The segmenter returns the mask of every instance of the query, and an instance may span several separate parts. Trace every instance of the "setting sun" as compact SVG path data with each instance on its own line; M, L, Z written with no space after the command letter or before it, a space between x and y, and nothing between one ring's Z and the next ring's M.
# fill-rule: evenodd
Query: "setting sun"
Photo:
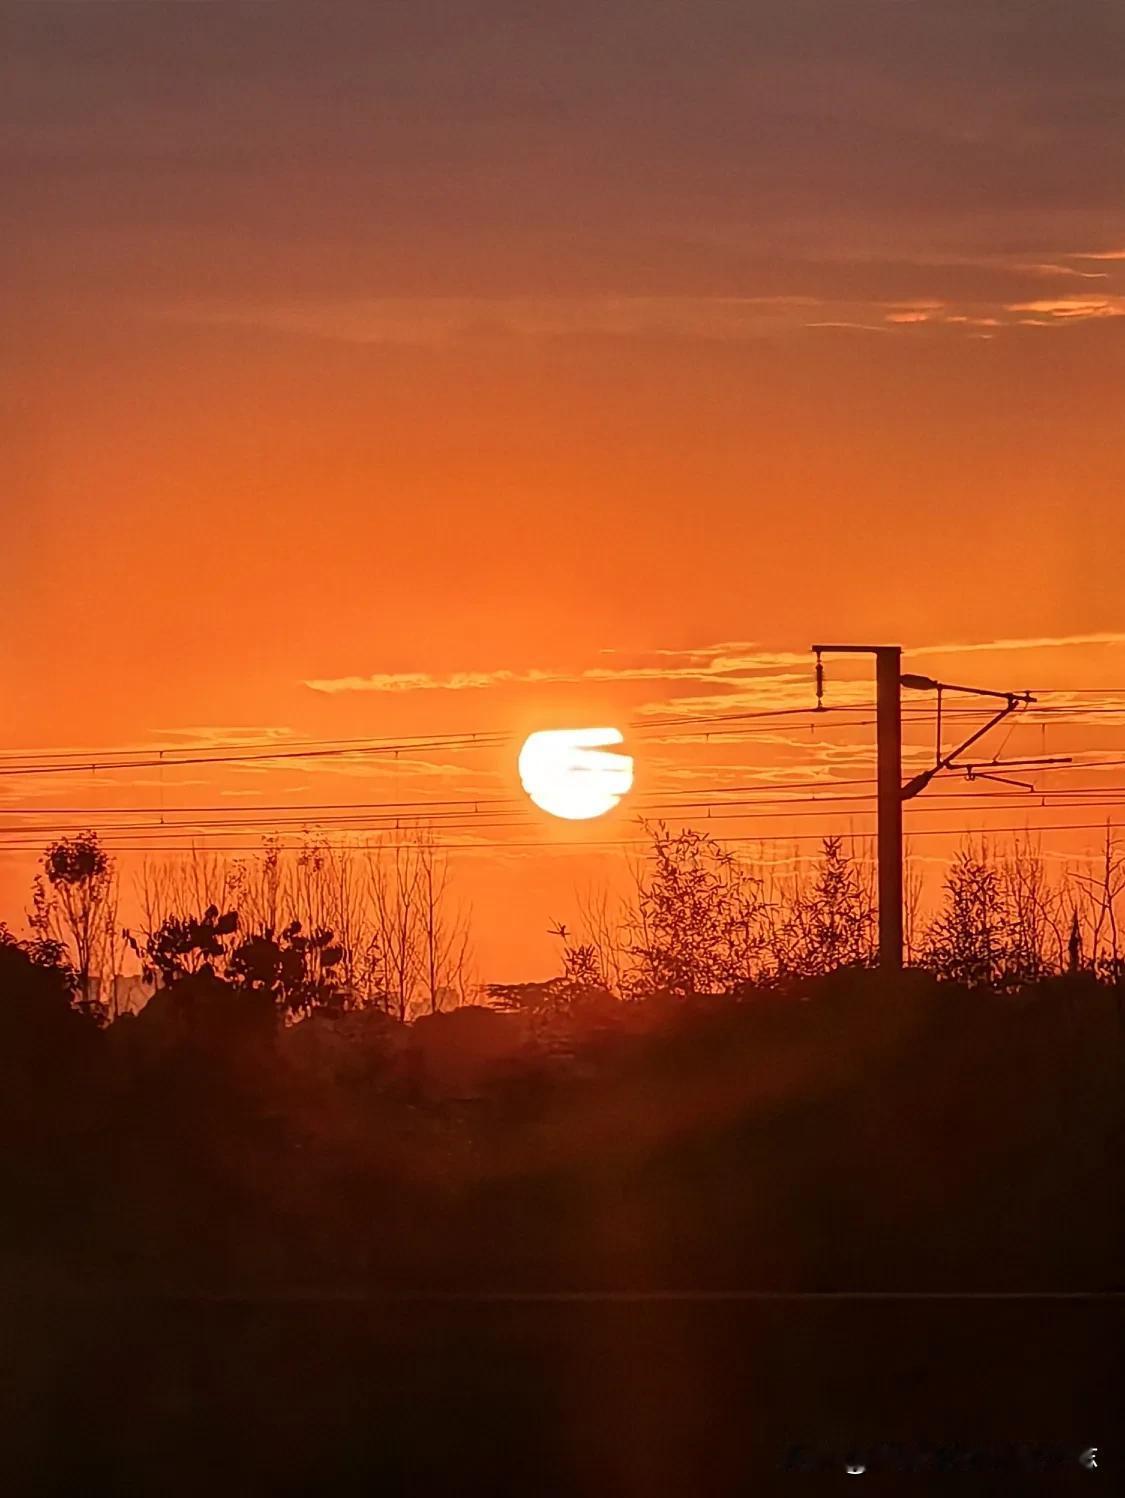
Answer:
M605 752L602 746L621 744L624 736L614 727L535 732L525 741L519 757L519 773L525 791L536 805L553 816L569 820L589 820L602 816L616 807L633 786L633 761L631 757L613 752Z

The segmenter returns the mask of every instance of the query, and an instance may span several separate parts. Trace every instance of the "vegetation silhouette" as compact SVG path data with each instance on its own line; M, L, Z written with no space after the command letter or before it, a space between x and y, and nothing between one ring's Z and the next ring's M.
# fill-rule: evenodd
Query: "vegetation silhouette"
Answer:
M588 902L579 933L557 922L562 970L543 982L440 985L425 959L435 920L409 914L423 881L384 882L381 897L400 941L388 969L384 932L333 864L331 898L308 860L293 879L275 850L234 873L200 865L194 893L219 894L193 911L177 898L122 939L154 987L140 1011L114 1013L109 973L45 922L25 941L0 928L0 1175L9 1226L0 1255L4 1284L19 1288L8 1329L30 1399L2 1463L32 1463L29 1444L50 1416L86 1433L50 1458L62 1491L96 1490L197 1492L206 1466L188 1427L205 1400L219 1400L241 1462L240 1491L343 1490L349 1471L448 1491L499 1403L524 1421L512 1438L529 1462L581 1467L583 1447L561 1437L552 1399L578 1411L616 1491L651 1495L668 1475L624 1458L618 1435L649 1408L654 1443L672 1441L688 1475L704 1448L713 1473L733 1462L738 1441L709 1424L735 1398L727 1367L739 1326L784 1369L783 1322L748 1301L700 1309L705 1338L667 1311L571 1307L563 1324L511 1310L482 1321L471 1297L581 1293L1097 1292L1123 1288L1125 1088L1120 964L1113 953L1115 875L1051 886L1030 851L965 850L915 948L928 964L887 983L873 969L872 903L863 864L834 839L811 872L782 881L741 865L705 838L655 827L632 905L620 916ZM847 1304L803 1323L802 1386L755 1387L756 1419L772 1419L779 1451L838 1419L842 1388L915 1389L903 1439L926 1433L918 1373L894 1380L904 1320ZM1094 1322L1080 1319L1036 1332L1094 1399L1110 1378ZM86 837L50 857L86 932L113 871ZM919 1302L908 1320L931 1365L976 1387L978 1351ZM219 1392L176 1394L219 1336L230 1376ZM292 1369L307 1366L309 1337L333 1351L296 1396ZM1019 1391L1028 1368L1013 1352L1002 1360L1004 1388ZM147 1435L139 1444L122 1422L124 1390ZM64 1386L79 1344L90 1381ZM884 1440L886 1428L848 1430L846 1439ZM1002 1337L998 1309L972 1323ZM662 1357L675 1375L675 1397L655 1371ZM429 1449L434 1419L448 1444Z
M113 867L91 833L48 850L47 879L67 890L59 932L0 940L8 1119L3 1152L21 1183L66 1178L70 1202L89 1207L80 1246L56 1240L53 1218L25 1209L18 1273L172 1285L352 1284L575 1286L757 1285L789 1289L899 1286L1108 1286L1120 1265L1122 1192L1112 1163L1122 1137L1120 969L1096 939L1100 895L1087 890L1089 957L1076 967L1063 898L1026 851L997 862L987 849L964 850L948 872L943 902L918 946L929 966L888 985L874 970L874 908L863 867L839 839L828 839L813 870L781 889L703 836L655 826L633 904L609 938L579 940L561 922L562 972L543 982L483 985L477 1001L442 1011L424 961L427 921L413 926L423 945L382 968L385 931L364 932L370 990L356 987L360 961L328 924L303 924L289 903L277 850L235 882L252 915L213 902L197 914L170 911L124 938L156 989L139 1013L110 1015L90 956ZM412 1020L399 978L410 963L420 976ZM1099 1225L1076 1237L1068 1228L1078 1210Z

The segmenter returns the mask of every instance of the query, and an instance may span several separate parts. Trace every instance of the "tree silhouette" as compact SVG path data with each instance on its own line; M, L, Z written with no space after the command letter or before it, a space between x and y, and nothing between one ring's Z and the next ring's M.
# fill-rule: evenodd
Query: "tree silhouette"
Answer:
M79 1063L79 1075L90 1037L97 1037L96 1017L73 1002L79 983L62 944L50 938L18 939L0 922L0 1142L6 1138L5 1115L10 1123L13 1108L26 1119L38 1116L46 1122L61 1108L70 1108L76 1100L72 1087L71 1064Z
M825 837L811 881L796 888L783 930L782 968L805 975L825 973L850 965L872 965L875 955L876 911L870 889L865 884L856 861L845 848L842 837Z
M267 995L283 1010L292 1014L303 1014L319 1008L338 1007L343 999L335 974L343 959L343 950L334 940L332 931L323 929L304 934L300 923L295 921L276 934L269 928L249 936L230 953L227 970L231 982L251 992Z
M200 916L169 916L142 942L132 933L126 933L130 945L142 962L142 971L148 982L159 978L165 988L197 976L220 979L232 988L268 997L285 1012L296 1015L327 1007L342 1007L346 996L340 980L344 951L329 928L320 928L305 934L300 921L293 921L276 933L267 926L235 940L240 924L238 911L221 912L213 904Z
M731 854L706 834L687 829L672 835L663 822L645 826L651 840L650 854L636 873L637 906L627 919L631 970L625 982L633 993L662 993L678 997L727 993L753 978L766 943L761 882Z
M112 960L117 938L116 880L112 861L103 849L95 832L89 830L49 844L41 860L45 875L37 876L33 888L33 911L29 922L40 939L56 942L70 950L77 979L77 1004L92 1014L105 1017L105 1004L94 994L92 980L97 969L99 978L113 982Z
M227 939L238 930L239 914L233 910L221 914L217 906L211 905L201 917L169 915L146 937L143 945L134 933L126 931L126 940L142 964L142 975L150 983L158 978L166 986L179 979L207 968L213 972L225 963L228 953Z
M973 987L1002 984L1010 974L1012 949L1012 918L1001 872L989 859L985 846L978 851L968 847L958 852L944 882L944 904L927 931L924 946L924 961L939 977Z

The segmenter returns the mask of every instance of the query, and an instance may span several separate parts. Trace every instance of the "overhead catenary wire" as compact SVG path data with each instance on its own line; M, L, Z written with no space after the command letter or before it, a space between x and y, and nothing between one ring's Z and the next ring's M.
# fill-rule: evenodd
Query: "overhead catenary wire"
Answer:
M88 808L62 822L34 822L0 827L0 843L6 846L36 846L31 840L89 829L110 841L127 837L208 839L233 832L257 831L262 838L281 833L312 838L325 829L361 833L404 831L446 832L476 829L483 831L521 831L538 825L538 815L514 800L484 808L451 806L431 814L353 804L319 815L308 815L309 808L286 808L288 815L263 815L251 808L227 816L195 816L190 809L181 809L181 820L169 821L166 814L155 821L113 820L123 814L111 808L91 816ZM758 797L729 800L659 801L639 807L640 820L672 818L685 824L745 820L827 820L873 816L871 792L834 796ZM1115 809L1125 805L1125 786L1068 787L1030 792L979 790L937 792L924 802L907 808L911 818L964 813L978 806L983 817L1018 811L1030 816L1067 809Z
M253 802L241 807L235 804L72 806L8 806L0 802L0 815L86 817L103 817L107 815L198 815L206 813L252 816L264 812L381 811L409 816L450 808L461 810L478 807L523 806L522 797L465 796L454 798L427 798L414 800L323 802ZM666 787L641 794L663 798L745 796L765 804L787 804L819 803L836 799L873 799L873 796L840 798L828 794L850 786L874 786L875 776L815 780L810 778L699 787ZM1036 766L1034 775L1087 773L1125 766L1125 757L1084 760L1076 758L1064 764ZM1056 796L1125 792L1125 786L1041 788L1022 795L1027 801L1043 795ZM973 791L930 792L928 800L954 796L977 800L1011 795L1011 792ZM955 770L945 772L936 783L948 785L961 778ZM795 793L775 797L774 792Z
M432 848L441 852L467 851L492 853L523 849L607 849L651 846L651 839L642 837L630 839L552 840L483 840L461 843L438 843L428 840L398 842L395 846L402 848ZM952 828L925 828L912 830L909 837L969 837L1067 831L1087 831L1104 833L1107 824L1104 819L1097 822L1054 824L1031 827L1024 825L982 828L967 826ZM199 853L239 852L256 854L262 850L260 844L221 844L197 847L141 845L137 847L115 846L113 852L165 852L190 856ZM825 834L817 833L780 834L715 836L712 841L719 844L767 844L780 845L798 842L822 842ZM362 851L364 847L353 842L325 843L319 846L342 851ZM871 840L870 832L837 834L857 840ZM294 844L280 851L301 852L302 844ZM12 851L9 847L0 846L0 853Z
M409 736L391 739L373 737L327 740L266 741L253 744L218 744L207 746L150 746L122 749L44 751L35 749L0 751L0 777L177 767L392 755L440 750L449 752L499 748L516 742L517 735L487 729L457 733ZM714 737L744 732L744 725L804 717L813 719L809 726L820 729L823 715L870 711L871 703L852 703L818 709L802 706L725 713L672 715L637 719L628 726L633 734L670 731ZM1125 703L1118 707L1034 707L1022 716L1025 723L1037 722L1041 715L1072 712L1080 722L1091 713L1125 714ZM904 723L918 725L935 721L931 708L904 709ZM835 728L871 727L873 718L836 721ZM979 717L979 710L965 707L945 710L944 716Z
M145 839L140 851L156 850L158 839L193 837L218 850L214 838L252 829L291 837L325 831L367 833L409 830L426 820L444 835L478 828L483 832L524 831L536 825L533 814L519 798L488 796L372 802L255 803L247 806L166 806L155 807L0 807L0 815L41 819L0 829L0 844L6 852L31 848L30 837L75 831L78 818L96 823L118 851L131 851L124 839ZM137 769L252 764L328 759L347 763L352 759L502 748L515 742L514 734L480 730L460 733L320 740L283 739L119 750L0 751L0 776L115 773ZM667 815L688 823L775 819L865 817L871 793L839 795L847 786L873 786L875 777L829 778L820 781L756 782L751 785L669 787L637 798L646 816ZM724 712L653 715L633 721L634 735L670 735L672 741L775 734L796 727L816 733L870 726L870 702L857 702L818 708L802 706ZM929 808L926 814L949 814L981 803L982 815L999 815L1013 810L1047 812L1070 807L1113 809L1124 803L1107 798L1125 792L1125 787L1042 787L1013 799L1011 791L948 791L929 798L957 803ZM1101 701L1037 705L1019 714L1021 725L1087 723L1091 714L1125 716L1125 703L1106 704L1118 689L1056 689L1050 692L1074 698L1080 692ZM1040 766L1035 774L1102 771L1125 760L1091 759L1062 766ZM908 705L903 715L907 728L934 722L932 710ZM944 717L979 718L981 709L947 704ZM957 829L924 829L912 835L952 835ZM113 820L158 814L160 823ZM497 839L494 847L519 846L513 839ZM562 846L556 838L542 846ZM596 846L591 839L574 846Z
M177 755L225 754L244 750L267 751L263 757L305 757L306 750L312 753L329 752L345 754L354 750L395 753L446 744L514 742L518 735L506 731L476 729L440 734L423 734L392 737L372 735L331 739L308 738L291 740L274 738L240 743L219 742L208 745L145 745L114 749L109 748L48 750L36 749L0 751L0 761L11 758L77 759L85 763L102 757L150 754ZM764 719L806 714L813 710L800 704L789 707L704 714L665 714L639 718L629 725L633 731L722 721ZM830 710L839 713L872 709L870 701L838 706Z
M483 830L518 829L536 825L536 816L515 804L478 815L459 810L428 816L392 812L364 813L362 808L349 808L346 814L191 818L178 821L109 821L113 813L73 818L69 821L0 826L0 842L60 835L94 829L100 836L153 835L206 837L232 831L281 831L313 833L326 827L352 831L373 831L423 827L444 830L479 827ZM683 822L802 819L873 815L871 794L786 800L690 802L642 806L641 813L649 817L671 816ZM1025 810L1029 813L1082 807L1112 809L1125 806L1125 785L1106 788L1090 787L1029 794L1006 791L949 792L930 795L927 805L907 808L911 817L962 813L983 802L982 816Z

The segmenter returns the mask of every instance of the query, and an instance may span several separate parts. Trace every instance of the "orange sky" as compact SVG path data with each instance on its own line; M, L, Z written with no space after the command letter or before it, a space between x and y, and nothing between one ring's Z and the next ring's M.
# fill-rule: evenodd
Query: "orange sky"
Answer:
M759 5L573 5L551 18L512 5L44 4L0 6L0 111L4 124L0 477L5 508L4 746L26 750L483 730L514 734L561 719L626 722L717 694L740 708L812 701L797 664L760 663L758 653L800 654L814 638L897 640L908 645L1078 639L1073 643L924 660L920 668L991 687L1125 688L1121 424L1125 243L1121 140L1125 31L1119 8L1097 4L773 0ZM290 763L274 769L0 780L13 811L39 807L335 801L513 793L508 751L429 769ZM459 862L489 973L550 969L549 926L594 865L531 849ZM637 746L649 792L820 763L758 734L736 745ZM1113 717L1053 730L1048 752L1111 753ZM0 863L0 893L15 916L32 862L9 849ZM742 663L715 682L715 646ZM584 678L608 663L641 679ZM1029 728L1005 752L1038 752ZM442 686L464 672L489 683Z

